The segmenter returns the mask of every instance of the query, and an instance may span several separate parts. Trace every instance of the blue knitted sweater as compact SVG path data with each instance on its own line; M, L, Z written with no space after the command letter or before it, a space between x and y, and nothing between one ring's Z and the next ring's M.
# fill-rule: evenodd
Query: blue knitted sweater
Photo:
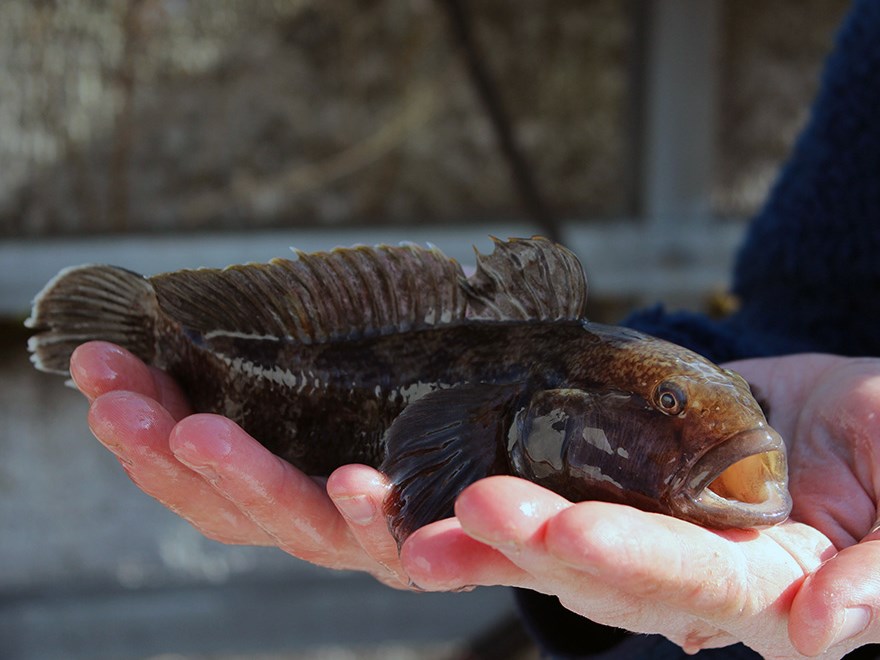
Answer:
M690 312L667 313L661 306L635 313L624 324L689 347L718 362L742 358L818 350L848 355L880 355L880 0L855 0L826 65L811 115L761 212L754 218L738 255L732 283L742 306L734 315L718 321ZM552 657L636 659L709 658L755 658L759 657L742 645L704 651L687 657L681 649L659 636L625 636L569 613L554 599L529 592L517 592L528 628ZM880 657L866 648L851 655L869 653L866 657Z
M737 259L734 275L734 291L742 301L741 311L718 323L690 313L665 314L659 307L632 315L627 324L693 348L718 361L805 351L880 355L880 157L880 1L858 0L838 35L836 46L826 63L822 83L809 120L762 211L754 219Z

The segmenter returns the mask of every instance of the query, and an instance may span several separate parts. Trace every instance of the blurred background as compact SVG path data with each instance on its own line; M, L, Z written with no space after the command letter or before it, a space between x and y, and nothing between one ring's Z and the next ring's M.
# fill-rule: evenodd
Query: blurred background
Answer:
M759 207L808 112L825 55L849 3L845 0L483 0L265 0L2 0L0 15L0 658L427 658L514 657L498 640L517 640L508 590L483 588L467 594L405 594L386 589L364 577L318 570L270 549L225 547L207 540L135 488L88 433L85 401L57 379L31 370L22 323L34 294L60 267L87 262L115 263L147 274L184 267L215 266L285 256L288 245L308 250L358 243L429 241L466 263L472 259L471 244L489 250L488 236L544 234L563 241L581 255L591 282L590 317L612 322L636 306L656 302L721 314L732 302L725 294L732 258L748 219ZM522 642L520 658L535 654Z

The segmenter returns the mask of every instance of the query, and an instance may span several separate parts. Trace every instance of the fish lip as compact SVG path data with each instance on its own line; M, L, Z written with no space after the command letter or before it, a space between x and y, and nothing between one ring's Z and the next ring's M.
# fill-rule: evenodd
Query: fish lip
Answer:
M792 503L788 488L787 471L785 467L786 447L781 437L771 427L763 425L737 433L707 452L692 466L685 481L683 514L688 518L701 524L719 528L747 528L773 525L784 521L790 514ZM778 452L774 460L782 462L782 469L766 480L767 496L762 502L753 503L727 499L713 492L708 486L728 468L747 457Z

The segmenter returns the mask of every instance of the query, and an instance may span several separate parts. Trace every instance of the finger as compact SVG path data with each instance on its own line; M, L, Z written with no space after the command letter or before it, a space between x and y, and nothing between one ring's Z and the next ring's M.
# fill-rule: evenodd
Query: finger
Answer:
M376 563L388 572L384 580L387 584L390 580L400 586L408 586L409 580L402 568L399 557L397 543L391 534L383 510L383 502L389 490L387 478L379 472L367 466L354 464L341 466L329 476L326 487L327 493L340 513L344 516L355 539L364 550Z
M456 500L455 511L463 529L472 537L494 546L507 546L514 551L520 548L534 536L541 533L547 520L572 504L560 496L533 483L515 477L496 476L480 480L464 490Z
M532 483L509 477L495 477L478 482L462 493L456 513L467 533L499 550L515 563L529 572L553 573L560 580L573 579L577 573L597 579L619 591L641 599L649 598L700 616L712 612L721 617L742 611L746 603L748 567L742 552L721 535L667 516L647 513L626 506L597 502L585 502L574 505Z
M464 490L456 501L455 512L464 532L475 540L492 547L504 556L523 573L540 579L546 589L559 593L550 584L561 585L579 578L572 569L547 553L544 544L544 535L549 521L572 504L560 496L533 483L513 477L499 476L481 480Z
M149 368L153 381L156 392L156 399L169 413L176 421L180 421L185 417L190 415L193 411L186 396L176 381L163 371L157 368L150 366Z
M526 481L508 477L494 477L475 483L459 496L455 511L465 531L493 547L509 564L495 561L490 568L504 571L503 575L492 576L496 583L524 586L555 595L565 607L599 622L641 632L660 632L691 652L708 647L729 644L736 640L723 630L666 602L660 608L657 601L680 599L683 579L670 584L657 583L656 575L670 568L647 553L647 557L622 556L608 557L606 553L619 553L619 538L629 533L626 528L616 529L615 521L632 513L651 516L624 506L593 502L573 505L557 495ZM650 520L636 520L638 537L655 535ZM596 538L578 533L582 524L592 525ZM437 563L451 577L457 568ZM698 592L702 585L689 584L689 593ZM587 541L587 549L567 547ZM598 559L589 556L596 550ZM482 584L477 576L472 582ZM411 574L415 570L405 563ZM635 560L638 566L627 565ZM605 530L600 523L607 523Z
M868 540L844 549L808 577L793 600L789 622L789 636L798 650L807 655L817 655L832 649L838 655L863 644L880 642L880 540Z
M118 390L137 392L154 399L158 398L152 375L148 367L138 358L122 347L103 341L92 341L77 347L71 355L70 366L71 375L78 388L91 400L107 392Z
M80 391L91 401L108 392L120 390L135 392L154 399L167 408L175 419L180 419L190 413L186 398L173 380L162 371L145 365L140 359L125 349L111 343L100 341L92 341L77 347L71 357L70 368L71 376Z
M469 544L481 548L480 554L473 555L480 561L468 562L466 556L461 566L449 565L449 579L453 578L455 569L461 571L461 579L473 584L502 584L534 588L540 591L553 591L551 583L565 581L571 577L571 571L546 555L542 547L544 530L548 521L572 504L560 496L535 484L515 477L496 476L483 479L465 489L456 500L455 513L462 532L470 539ZM457 544L466 549L465 541L451 538ZM494 551L487 555L484 546ZM435 562L436 567L443 568L444 564Z
M135 393L119 391L100 396L92 403L89 413L89 425L97 439L118 458L126 472L139 488L191 523L209 538L229 543L266 544L272 541L233 505L223 498L200 477L175 459L168 448L168 437L176 422L157 402Z
M464 532L455 517L433 523L418 530L405 542L401 550L401 563L415 585L424 590L433 591L453 591L465 589L471 586L490 586L499 585L527 587L531 588L536 585L529 575L496 549L476 540Z
M172 431L169 440L171 450L180 461L203 476L220 493L234 504L288 553L316 564L337 568L365 568L367 556L353 538L346 523L321 485L267 450L231 420L212 414L197 414L184 419Z
M591 575L627 593L666 604L696 616L721 619L744 612L749 602L749 569L746 557L737 544L727 541L733 535L743 542L755 532L717 534L671 517L643 512L629 507L599 502L585 502L562 512L549 523L545 538L545 546L550 554L567 565Z

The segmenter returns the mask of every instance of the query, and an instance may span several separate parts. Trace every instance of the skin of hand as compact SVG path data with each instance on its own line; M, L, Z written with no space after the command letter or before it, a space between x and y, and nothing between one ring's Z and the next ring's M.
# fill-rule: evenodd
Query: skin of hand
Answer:
M381 508L388 486L381 473L361 465L345 465L327 479L311 478L269 452L232 421L214 414L192 414L184 394L166 373L146 365L125 349L105 342L90 342L79 347L71 357L71 375L78 389L91 401L88 423L96 438L117 457L123 469L139 488L194 525L203 535L222 543L277 546L292 555L321 566L369 572L384 583L400 589L412 586L400 563L396 541L390 536Z
M458 497L455 517L422 528L406 541L399 556L381 513L388 484L379 472L358 464L340 467L325 481L306 476L266 450L231 421L216 415L190 413L184 396L169 377L112 344L92 342L77 349L71 361L71 376L90 401L89 424L97 438L113 453L136 484L211 538L227 543L276 545L293 555L322 566L367 571L389 586L430 590L460 590L479 585L512 585L556 595L566 607L599 622L635 631L661 633L690 652L742 641L767 658L840 657L855 647L880 640L880 534L877 530L880 476L880 360L807 355L744 361L730 365L752 383L770 407L770 422L787 440L794 507L790 521L769 529L717 531L621 505L596 502L571 503L537 485L512 477L493 477L476 482Z

